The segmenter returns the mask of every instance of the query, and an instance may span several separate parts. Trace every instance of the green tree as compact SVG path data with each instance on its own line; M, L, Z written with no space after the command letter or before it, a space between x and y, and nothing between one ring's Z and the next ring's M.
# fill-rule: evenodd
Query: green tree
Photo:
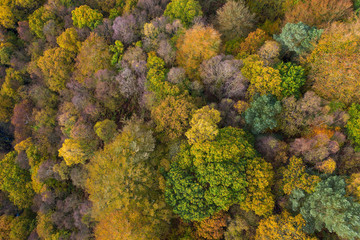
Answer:
M303 68L294 64L290 62L285 63L281 62L280 64L276 65L275 69L278 69L281 77L282 83L281 81L282 95L284 97L294 96L297 98L299 98L301 94L301 87L305 84L306 80L305 72Z
M300 212L306 222L304 229L307 233L312 233L316 231L321 231L325 228L330 232L335 232L339 237L353 240L360 237L360 218L359 220L360 212L360 203L355 202L346 195L346 184L344 179L339 176L331 176L325 180L321 181L316 187L313 193L302 198L290 198L294 206L300 206Z
M171 21L176 20L174 19L179 19L183 25L188 26L192 23L193 19L198 16L202 16L202 13L201 6L197 0L172 0L167 6L165 10L164 15L169 17Z
M111 64L113 65L117 65L121 62L124 51L124 46L121 41L117 40L116 40L114 45L111 45L110 47L110 51L114 54L112 55Z
M66 84L70 77L74 68L73 60L75 56L73 53L66 50L62 48L56 47L58 48L52 48L45 51L43 56L38 59L38 66L41 70L44 76L46 82L50 90L54 91L59 92L65 88Z
M105 119L105 120L97 122L94 127L94 130L98 137L106 143L107 143L116 135L117 131L117 126L115 122L111 120L107 119Z
M36 220L35 221L36 214L32 213L30 210L26 210L19 216L13 219L11 223L10 240L27 240L30 234L33 230L35 228Z
M148 55L147 64L147 70L148 68L147 76L147 80L146 85L147 89L155 94L156 100L161 100L165 98L170 95L172 96L176 96L180 94L181 93L180 88L175 85L170 83L171 82L166 81L166 71L165 64L164 60L159 57L158 58L154 52L150 52Z
M15 100L20 100L18 99L19 97L17 91L19 88L19 87L23 85L25 81L23 75L18 71L13 68L7 68L6 71L5 81L3 83L1 87L0 94L6 96L7 96Z
M315 27L311 27L301 22L297 23L288 23L283 27L282 32L278 35L274 35L274 39L280 43L286 52L294 52L298 55L309 52L313 50L314 46L319 39L323 32L323 30Z
M251 127L251 131L255 134L263 133L267 130L270 130L276 128L278 124L277 120L278 116L281 112L282 107L280 102L275 99L272 95L264 95L260 96L256 96L247 109L244 114L245 122Z
M10 65L10 63L11 57L14 51L14 45L8 42L0 42L0 64L6 65Z
M195 111L190 122L190 128L185 134L188 139L188 144L201 143L208 140L214 140L218 133L218 128L217 123L219 123L221 119L219 111L208 106L207 106Z
M97 10L92 9L88 6L87 5L83 5L79 7L78 7L71 12L72 14L73 25L79 28L88 27L93 30L97 25L101 24L103 17L103 15Z
M34 195L34 192L31 185L31 179L29 171L23 169L19 167L15 161L17 156L17 152L13 151L4 156L0 163L0 189L8 193L9 194L9 198L14 204L20 208L27 208L31 206Z
M36 36L40 38L44 38L45 36L43 32L43 29L46 23L50 20L55 20L56 18L55 14L47 9L43 6L33 12L29 17L29 25L30 29Z
M350 116L350 118L346 125L347 132L350 139L355 148L356 151L360 151L360 104L355 103L351 105L348 112Z
M171 165L170 169L167 173L167 178L165 196L168 203L173 209L183 220L200 221L221 210L225 210L235 203L242 203L245 199L247 185L245 171L247 161L255 156L255 151L248 141L248 136L243 130L231 127L227 127L219 130L219 133L213 141L207 141L199 144L187 145L183 145L176 159Z

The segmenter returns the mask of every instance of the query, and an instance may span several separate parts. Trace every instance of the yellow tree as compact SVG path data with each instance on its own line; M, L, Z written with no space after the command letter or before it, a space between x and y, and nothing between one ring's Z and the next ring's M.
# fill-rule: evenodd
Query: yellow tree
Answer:
M268 218L261 220L256 232L255 240L280 240L278 239L285 240L316 240L317 238L310 237L305 234L302 230L303 226L305 226L305 221L300 214L294 217L290 215L286 210L280 215L273 215Z
M244 76L249 79L250 83L247 93L249 98L252 98L257 92L261 95L271 94L277 97L278 99L281 98L282 94L281 82L282 82L279 70L275 69L271 67L265 67L263 62L258 55L252 55L244 59L244 66L241 71Z
M274 174L273 170L272 165L261 158L253 158L248 161L247 166L246 173L246 177L248 184L247 191L247 195L244 203L240 206L245 210L251 210L255 212L258 216L266 215L270 215L275 205L274 197L271 191L271 186L273 182Z
M208 106L207 106L195 111L190 122L191 127L185 134L188 139L189 144L201 143L207 140L211 141L215 139L216 135L218 134L218 130L217 123L219 123L221 119L219 111Z
M321 180L318 176L313 175L309 175L309 174L305 172L306 168L301 158L298 158L294 156L290 158L289 163L285 170L283 172L283 177L282 181L283 185L283 189L284 193L288 195L291 194L292 190L297 189L295 188L301 189L309 193L313 192L315 188L317 183Z
M72 52L77 53L79 50L81 46L81 41L80 43L79 37L75 28L67 28L61 35L57 37L57 43L60 47L60 48L70 51L68 52Z
M179 137L185 132L188 127L191 114L195 107L190 98L184 95L174 97L176 96L169 96L160 102L158 106L154 107L151 111L152 118L156 124L156 131L164 134L166 139L170 139L171 140Z

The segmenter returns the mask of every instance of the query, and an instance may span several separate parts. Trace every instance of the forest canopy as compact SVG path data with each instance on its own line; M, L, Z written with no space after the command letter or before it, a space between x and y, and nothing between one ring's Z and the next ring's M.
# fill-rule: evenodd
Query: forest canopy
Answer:
M0 240L283 240L360 240L360 0L1 0L0 5Z

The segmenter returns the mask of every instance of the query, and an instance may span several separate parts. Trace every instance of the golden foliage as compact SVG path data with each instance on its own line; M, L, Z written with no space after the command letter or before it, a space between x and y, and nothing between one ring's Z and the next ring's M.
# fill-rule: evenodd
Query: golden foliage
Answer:
M360 33L359 29L360 25L360 21L359 19L351 23L334 23L322 36L316 48L308 57L306 61L308 65L311 69L309 73L310 80L314 81L313 88L320 96L329 100L336 100L348 104L355 102L359 102L360 96L360 58L358 57L360 53Z
M318 238L313 238L306 235L302 230L303 226L305 225L305 221L301 215L299 214L293 218L286 210L280 215L274 215L268 218L261 220L256 232L255 240L311 240L315 240Z
M305 172L305 166L301 158L298 158L294 156L289 160L289 164L287 167L283 172L283 177L282 181L283 185L283 189L284 193L288 195L296 188L302 189L303 190L309 193L313 192L316 185L321 180L319 177L314 175L310 175Z
M244 210L250 210L254 211L258 216L266 215L270 215L275 205L274 197L271 191L271 186L273 182L274 174L273 170L272 165L261 158L255 158L250 160L247 164L247 168L246 172L248 185L247 190L247 195L245 201L241 206Z
M282 93L281 83L282 81L280 75L279 70L275 69L271 67L265 67L263 62L258 55L252 55L244 59L244 66L241 71L244 76L249 79L250 83L247 93L250 100L257 92L261 95L271 94L281 99Z
M185 69L189 77L193 79L199 79L199 74L198 69L200 65L203 61L211 58L212 57L216 56L219 51L221 41L220 38L220 34L216 30L211 27L207 27L200 25L195 25L190 29L186 31L184 35L179 38L176 45L177 49L178 49L176 58L179 65Z

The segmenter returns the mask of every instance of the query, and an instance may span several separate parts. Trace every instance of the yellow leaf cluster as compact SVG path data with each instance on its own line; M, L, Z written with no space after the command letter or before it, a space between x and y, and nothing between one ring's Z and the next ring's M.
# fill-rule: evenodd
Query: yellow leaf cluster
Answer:
M258 55L252 55L245 59L244 60L244 66L242 69L242 73L245 77L249 79L250 83L247 93L250 100L257 92L261 95L271 94L277 97L277 98L281 98L282 94L281 82L282 82L280 75L279 70L275 69L271 67L265 67L263 62Z
M303 226L305 225L305 221L300 214L294 217L292 217L286 210L280 215L273 215L268 218L261 220L256 232L255 240L311 240L315 240L318 238L313 238L306 235L302 230Z
M283 172L283 189L284 193L288 195L296 188L302 189L303 190L309 193L313 192L315 187L318 182L320 182L320 178L319 177L314 175L310 175L305 172L305 166L301 158L296 158L298 157L293 156L290 160L289 164L285 170Z

